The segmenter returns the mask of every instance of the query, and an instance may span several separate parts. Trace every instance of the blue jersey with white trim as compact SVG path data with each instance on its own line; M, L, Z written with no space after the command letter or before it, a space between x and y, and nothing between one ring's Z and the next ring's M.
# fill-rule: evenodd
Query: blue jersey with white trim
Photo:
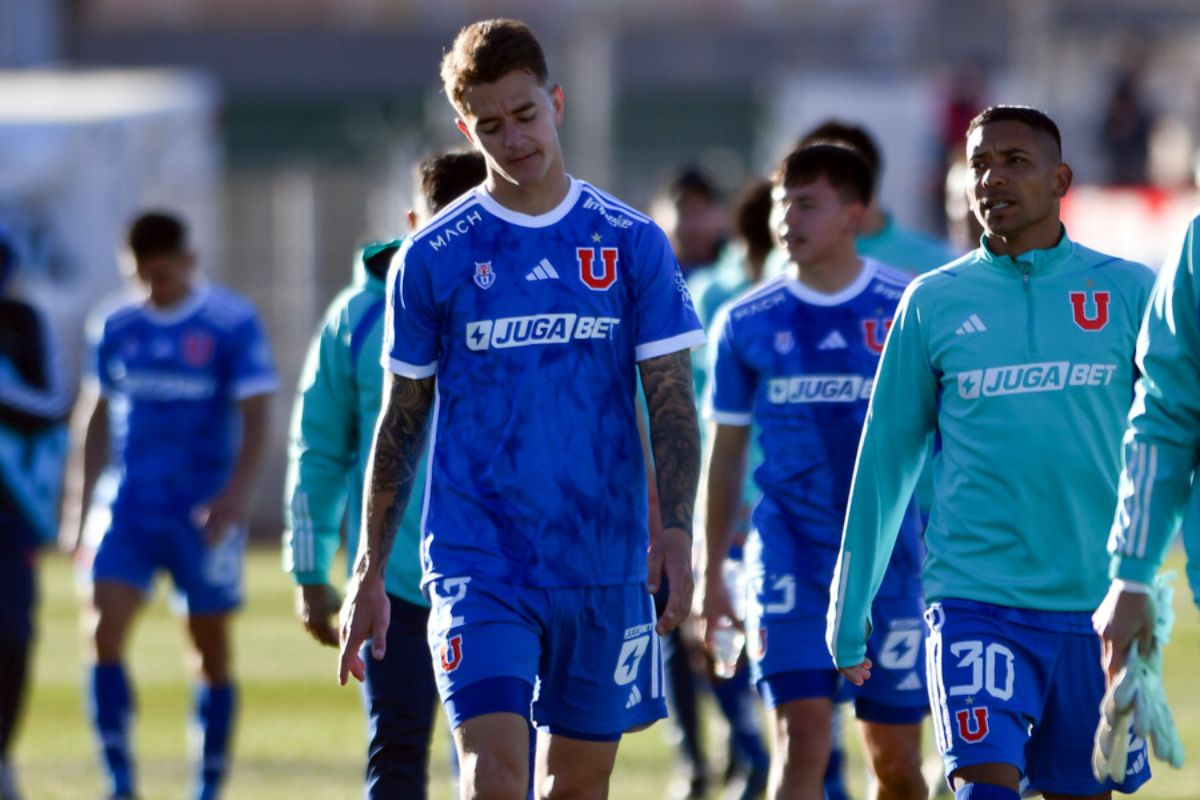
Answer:
M831 296L812 291L790 275L781 275L724 306L714 326L719 332L713 358L711 392L706 403L707 416L724 425L757 425L764 458L754 475L764 494L751 515L754 530L746 549L748 568L753 576L786 573L803 577L801 583L813 586L807 607L823 616L840 542L857 448L875 373L896 305L911 276L866 258L854 284ZM920 595L920 519L911 506L883 590L892 597Z
M122 305L103 319L102 327L93 332L93 366L110 413L111 467L119 473L113 511L187 514L193 506L211 500L223 489L231 474L240 435L240 419L235 405L243 398L276 391L278 382L265 332L253 306L245 298L220 287L208 285L199 288L177 308L163 312L139 302Z
M645 469L635 410L636 363L703 344L703 334L680 270L663 232L648 218L584 182L572 179L566 199L546 215L528 216L503 208L481 187L459 199L410 237L396 256L389 280L383 361L395 374L416 379L437 375L422 534L423 582L442 577L476 576L541 587L609 585L644 580L648 537Z

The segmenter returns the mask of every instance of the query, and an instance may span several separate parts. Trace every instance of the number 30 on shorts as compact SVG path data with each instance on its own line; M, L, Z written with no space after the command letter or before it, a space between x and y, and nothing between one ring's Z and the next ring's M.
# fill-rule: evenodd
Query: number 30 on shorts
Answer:
M995 642L986 644L978 639L954 642L949 649L951 654L959 659L956 668L961 669L971 669L969 681L948 687L948 692L950 696L975 695L982 689L997 700L1008 701L1013 695L1015 673L1013 652L1003 645Z

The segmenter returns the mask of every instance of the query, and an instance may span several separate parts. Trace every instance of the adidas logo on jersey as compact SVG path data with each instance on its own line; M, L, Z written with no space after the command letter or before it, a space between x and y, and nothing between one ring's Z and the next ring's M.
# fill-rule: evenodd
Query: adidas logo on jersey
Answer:
M642 695L637 685L633 686L625 706L626 710L631 709L642 701Z
M956 329L956 335L960 336L962 335L983 332L987 330L986 326L977 314L973 314Z
M901 691L909 691L924 690L924 685L916 671L912 671L905 678L896 685L896 690Z
M543 258L533 270L526 274L525 280L530 281L555 280L559 279L558 273L547 259Z
M818 349L823 350L844 349L848 347L848 343L839 330L835 329L828 333L826 337L818 344Z

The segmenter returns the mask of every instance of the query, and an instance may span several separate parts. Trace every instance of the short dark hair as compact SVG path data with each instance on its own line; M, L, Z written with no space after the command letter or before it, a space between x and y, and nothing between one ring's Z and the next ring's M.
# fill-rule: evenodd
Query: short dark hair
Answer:
M127 243L135 258L139 258L168 254L182 254L189 251L186 225L176 215L162 211L150 211L142 214L135 218L128 228Z
M754 254L765 254L775 246L770 226L770 217L772 201L771 193L773 186L770 180L762 178L755 178L742 187L734 203L733 217L737 236L745 242L748 250Z
M797 149L821 143L841 145L855 151L867 164L871 170L876 184L883 168L883 160L877 143L866 129L858 125L835 118L829 118L803 135L797 144Z
M486 179L486 162L482 155L475 151L451 151L427 156L418 164L417 171L421 194L430 213L436 213L456 199Z
M800 185L806 185L824 177L839 193L844 202L861 202L864 206L870 203L873 191L873 175L866 161L853 150L845 146L834 144L816 144L794 150L786 156L774 176L774 183L785 188Z
M721 193L715 182L702 168L694 164L682 167L672 178L667 188L667 195L674 202L678 202L684 195L693 195L714 203L721 201Z
M1058 157L1062 155L1062 141L1059 129L1053 120L1045 113L1029 106L1013 105L993 105L983 110L970 121L966 131L967 138L978 128L994 122L1013 121L1021 123L1035 131L1044 133L1052 139L1056 147Z
M493 83L515 70L529 70L543 86L548 81L548 70L543 50L536 36L527 24L513 19L497 18L474 23L461 29L442 59L440 72L445 92L453 105L461 111L464 94L471 86Z

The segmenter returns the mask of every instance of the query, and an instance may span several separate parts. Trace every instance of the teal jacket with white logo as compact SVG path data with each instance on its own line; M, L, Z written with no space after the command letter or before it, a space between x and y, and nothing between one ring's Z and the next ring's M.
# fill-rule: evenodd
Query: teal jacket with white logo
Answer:
M1184 518L1184 538L1190 557L1188 572L1195 597L1200 596L1200 496L1192 499L1192 508L1185 517L1194 470L1200 460L1200 264L1200 216L1190 222L1176 263L1165 266L1156 283L1137 346L1137 363L1141 373L1124 443L1124 467L1120 488L1120 498L1109 544L1113 556L1111 568L1113 576L1149 584L1161 564L1167 547Z
M330 564L339 547L342 522L346 521L348 566L352 566L361 532L364 473L382 400L383 370L378 361L381 353L385 287L382 277L371 274L357 258L354 283L339 293L330 306L309 348L297 391L291 422L285 504L284 565L299 585L327 583ZM428 606L420 588L419 536L425 469L422 462L385 571L386 592L408 602Z
M1135 338L1153 279L1150 269L1081 247L1063 234L1057 246L1012 257L996 255L984 246L942 268L918 277L904 293L883 353L861 441L838 564L831 588L827 641L838 666L858 665L864 657L871 603L883 577L901 521L929 448L933 446L934 501L926 534L927 555L922 574L927 601L958 598L1018 608L1061 611L1092 611L1107 590L1105 542L1117 493L1120 441L1133 391Z

